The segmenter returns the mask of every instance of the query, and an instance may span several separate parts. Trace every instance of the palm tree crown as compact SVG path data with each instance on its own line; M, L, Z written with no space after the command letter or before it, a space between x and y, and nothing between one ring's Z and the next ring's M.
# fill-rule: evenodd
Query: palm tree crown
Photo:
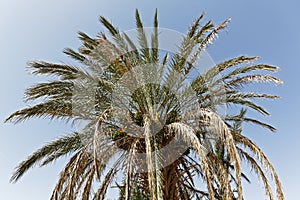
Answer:
M136 10L136 29L134 37L125 32L121 32L102 16L99 20L107 30L110 36L101 32L94 39L80 31L79 35L82 45L79 50L65 49L64 53L77 61L81 67L37 61L30 62L29 66L33 74L53 76L53 80L38 84L26 90L26 101L33 102L33 105L15 112L5 120L17 123L33 117L48 117L52 119L63 119L74 122L85 122L85 127L51 142L36 151L25 160L19 164L11 179L14 183L29 169L37 164L44 166L63 156L72 155L61 173L50 199L104 199L110 185L115 182L120 191L120 199L243 199L242 179L249 181L241 166L241 162L246 162L263 183L266 196L270 199L275 199L269 177L274 180L277 199L284 199L282 188L278 177L268 158L257 145L243 134L241 127L243 122L250 122L275 132L275 127L246 116L246 108L251 109L266 116L270 113L256 103L254 99L277 99L277 96L246 91L243 87L256 82L270 82L281 85L280 79L266 73L276 72L278 67L265 64L254 64L258 57L240 56L224 61L201 73L196 73L200 56L212 42L219 32L227 26L229 19L215 27L211 21L202 24L203 13L196 19L182 39L176 52L164 52L159 47L160 30L158 27L157 12L155 13L153 27L149 35ZM219 106L230 106L234 108L230 114L221 114ZM122 181L114 181L116 177L122 177Z

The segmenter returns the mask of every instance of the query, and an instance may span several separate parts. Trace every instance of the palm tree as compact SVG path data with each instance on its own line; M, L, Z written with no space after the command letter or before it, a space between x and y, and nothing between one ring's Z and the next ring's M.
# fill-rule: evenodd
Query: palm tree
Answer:
M86 123L84 128L52 141L36 151L18 165L11 179L12 183L18 181L29 169L38 164L44 166L64 156L71 157L60 175L50 199L104 199L110 185L115 182L120 191L120 199L243 199L242 179L249 180L242 171L241 162L246 162L263 183L266 196L270 199L274 199L270 178L274 180L277 198L283 200L284 196L279 179L272 165L262 150L241 132L241 123L250 122L275 132L275 128L263 122L246 116L246 108L251 109L263 115L269 115L267 111L256 103L254 99L275 99L279 96L249 92L242 88L255 82L270 82L281 85L280 79L266 73L276 72L279 68L266 64L254 64L259 57L239 56L220 63L200 74L194 75L198 66L197 59L212 42L219 32L227 26L229 19L215 27L211 21L202 24L203 13L196 19L182 39L177 52L164 52L159 49L159 33L157 11L154 17L154 23L150 39L143 25L139 14L136 9L136 36L138 43L126 32L122 33L105 18L100 16L100 21L107 30L110 37L101 32L93 38L79 31L79 38L83 42L78 52L68 48L63 52L80 63L80 67L38 61L28 62L33 74L51 76L56 78L44 83L40 83L26 90L26 101L33 102L32 106L17 111L8 117L6 121L17 123L33 117L44 117ZM225 105L231 108L231 114L221 115L218 108ZM115 181L117 177L121 177L122 181Z

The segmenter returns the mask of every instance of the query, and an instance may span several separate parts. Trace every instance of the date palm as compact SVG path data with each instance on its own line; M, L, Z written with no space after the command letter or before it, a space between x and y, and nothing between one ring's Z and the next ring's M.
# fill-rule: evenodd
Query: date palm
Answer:
M64 53L78 62L80 67L69 65L35 61L29 63L32 74L54 76L53 80L38 84L26 90L26 101L34 103L33 105L15 112L5 120L17 123L33 117L45 117L85 123L84 128L48 143L21 162L10 180L16 182L31 168L38 164L44 166L63 156L71 157L60 175L50 199L103 199L116 177L122 177L122 181L114 182L120 190L120 199L243 199L242 179L249 180L242 171L241 162L246 162L263 183L266 196L270 199L274 199L274 193L270 184L269 176L274 180L277 199L284 199L280 181L271 163L258 146L243 134L239 127L242 122L250 122L275 132L275 128L263 122L246 116L246 107L267 116L267 111L256 103L254 99L277 99L277 96L244 91L243 86L258 82L270 82L281 85L280 79L266 73L276 72L279 68L266 64L254 64L258 57L239 56L217 64L200 74L195 74L199 57L212 42L220 30L225 29L229 19L215 27L211 21L201 24L203 14L197 18L182 39L177 52L164 52L159 49L159 34L157 12L154 17L154 22L150 39L136 10L136 36L138 43L129 34L121 32L102 16L99 20L107 30L110 36L101 32L94 39L81 31L79 35L82 45L79 50L65 49ZM231 115L220 115L218 107L223 105L233 107Z

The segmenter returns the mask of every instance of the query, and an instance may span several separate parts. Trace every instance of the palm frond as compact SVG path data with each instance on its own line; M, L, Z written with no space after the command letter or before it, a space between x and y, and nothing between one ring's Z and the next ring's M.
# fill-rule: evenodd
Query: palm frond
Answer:
M202 74L201 74L193 80L192 84L191 84L194 89L194 90L198 91L206 81L214 80L216 76L220 75L223 71L244 63L248 63L257 59L259 57L252 57L240 56L238 57L237 57L227 60L216 65ZM223 83L223 76L220 76L222 77L216 80L215 81L214 85L216 85L220 83Z
M12 114L7 118L5 122L11 121L10 122L18 123L33 117L50 117L50 119L59 118L67 119L71 119L72 117L72 107L72 103L59 100L50 100L43 103L38 104L34 106L17 111Z
M227 24L229 23L231 19L229 18L223 22L212 30L201 42L200 45L196 51L191 57L189 61L189 62L191 65L194 64L201 52L202 52L206 49L208 44L212 44L215 37L217 37L218 32L223 29L226 28Z
M123 33L124 38L130 48L128 53L127 53L129 56L134 55L132 56L133 58L131 60L132 63L134 63L134 65L140 62L141 58L141 56L140 55L137 47L134 43L126 33Z
M77 73L80 71L77 68L69 65L65 65L49 63L45 62L38 61L28 62L29 68L33 71L30 73L34 74L49 75L47 76L53 75L61 77L63 80L74 79L77 77Z
M137 148L136 150L137 141L136 143L135 141L132 145L128 154L127 161L125 179L125 196L125 200L130 200L131 196L132 184L132 179L134 167L135 166L134 159Z
M178 137L185 141L186 143L191 145L191 146L195 151L201 160L201 167L205 176L206 184L207 190L208 188L209 198L213 200L213 189L211 179L211 173L209 169L208 161L206 157L206 150L200 142L196 136L193 129L187 125L176 122L171 124L167 125L171 132L175 132L177 136Z
M152 36L151 37L151 62L158 63L159 58L158 45L159 47L158 40L158 18L157 9L156 9L154 17L153 28Z
M276 187L276 191L277 197L279 200L283 200L284 198L284 196L281 184L278 176L274 168L266 156L260 148L256 145L249 139L240 134L234 134L235 139L238 143L242 145L246 148L250 150L253 154L257 156L259 161L260 161L261 165L265 167L265 169L271 170L270 171L270 173L272 177L274 180Z
M230 88L235 87L242 86L249 83L261 82L265 83L272 82L276 84L276 85L280 85L284 83L279 79L273 76L260 74L255 74L253 75L248 75L240 77L238 77L225 83L225 87L229 87Z
M150 60L150 56L148 43L146 34L144 30L143 24L140 17L138 10L136 8L136 13L135 15L136 21L137 35L139 43L141 50L141 55L146 63L152 62Z
M62 137L49 143L43 147L34 152L34 153L25 160L19 164L15 171L10 180L11 182L15 182L19 180L27 171L35 165L40 163L41 165L42 166L64 155L74 152L82 147L81 139L80 134L75 132L73 134Z
M171 65L171 69L172 69L178 72L182 72L186 75L189 73L192 67L192 64L187 62L187 60L194 48L197 46L199 38L204 36L202 34L206 32L207 29L211 28L212 25L208 27L209 26L203 26L200 31L201 33L196 34L197 31L200 24L199 24L201 20L204 16L204 14L201 14L190 27L188 32L184 37L179 47L179 52L172 56L171 61L172 61Z
M82 200L88 200L91 198L89 198L91 195L92 186L95 174L95 169L93 168L92 167L87 177L86 181L82 194Z
M266 198L270 198L268 199L272 200L274 199L271 187L267 178L264 172L256 161L246 152L239 148L238 147L238 151L242 158L244 158L247 162L247 163L251 165L252 169L256 171L255 172L260 179L262 180L265 190Z
M101 16L100 16L99 20L104 27L109 31L111 35L115 35L119 34L119 30L110 23L105 17Z
M104 178L101 185L95 194L93 198L93 200L104 200L105 198L106 192L108 187L116 173L117 172L116 169L112 168L113 169L110 169Z
M63 54L64 53L69 56L75 60L76 60L82 63L87 60L87 58L79 53L70 48L66 48L63 50Z
M79 151L72 157L63 170L60 175L60 178L52 194L51 199L66 199L70 200L76 198L76 197L83 188L83 183L90 174L92 169L92 165L93 161L91 156L84 150L86 149L83 149Z
M279 70L279 68L275 66L264 64L259 64L257 65L253 65L245 66L238 68L234 70L228 74L222 77L222 81L224 81L240 74L243 74L252 71L262 70L265 71L275 72Z
M42 83L38 84L33 87L30 88L25 91L25 101L29 101L37 99L42 97L54 99L69 99L72 97L72 93L74 85L73 83L66 81L51 81L53 82Z
M265 109L251 101L242 99L242 98L227 97L226 99L226 103L228 104L232 103L233 104L245 106L251 108L256 111L264 115L269 115L269 114Z
M279 96L267 94L259 94L251 92L247 92L249 93L238 93L230 95L231 98L235 98L248 99L256 98L261 99L259 98L266 99L275 99L279 98Z
M128 47L126 43L121 35L121 34L118 29L119 28L114 27L107 19L102 16L100 16L99 20L104 27L108 30L111 35L112 36L113 36L114 41L117 43L118 47L122 50L124 50L124 52L128 52Z
M225 118L226 121L232 121L240 123L244 122L256 124L273 132L277 131L276 130L276 128L268 124L255 119L239 115L235 115L231 116L227 115Z
M194 37L196 32L197 32L198 29L200 24L199 24L202 19L203 19L204 15L204 13L203 13L198 17L196 19L190 27L187 34L189 38L190 38ZM202 35L203 31L204 32L203 30L201 34L199 34L197 35Z
M220 183L220 185L218 189L222 191L223 194L220 194L226 199L232 199L232 197L234 197L232 189L230 183L231 180L229 179L230 173L228 169L224 166L224 162L218 158L215 154L211 153L209 153L208 156L210 158L211 162L210 167L211 165L211 172L212 170L214 175L215 174L217 178L218 179L214 181L219 181Z

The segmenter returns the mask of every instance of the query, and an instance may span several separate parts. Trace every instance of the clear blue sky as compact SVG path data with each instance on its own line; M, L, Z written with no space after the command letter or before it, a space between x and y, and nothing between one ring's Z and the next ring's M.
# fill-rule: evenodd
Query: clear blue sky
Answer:
M49 1L29 0L25 1L17 0L1 0L0 5L0 63L1 69L0 80L1 100L0 118L2 122L12 112L27 105L22 102L24 89L46 78L30 76L26 70L26 61L35 59L56 62L72 62L60 52L66 47L78 48L80 44L77 38L77 31L83 31L93 36L99 31L103 30L98 21L98 15L104 15L123 30L131 29L134 25L134 9L138 8L146 25L150 26L155 8L159 11L160 27L173 29L180 32L185 32L193 20L204 11L207 19L212 19L216 24L228 17L233 18L227 32L223 32L209 51L215 63L241 54L262 56L260 61L281 67L281 71L276 75L284 81L284 86L263 88L270 92L281 96L281 100L264 102L264 106L271 112L271 116L263 119L279 129L275 134L253 127L247 128L248 134L267 154L281 178L287 200L296 200L299 195L300 136L298 118L300 97L299 91L300 85L300 68L299 64L300 52L300 28L299 24L300 14L299 10L300 4L295 0L280 1L274 0L253 0L249 1L235 0L225 0L221 1L213 0L199 1L166 0L162 1L154 0L149 1L99 0L82 1L76 0L55 0ZM16 184L10 184L9 179L15 166L28 155L48 141L70 131L70 127L60 122L35 119L17 125L0 123L0 132L1 136L0 145L0 199L19 200L39 200L48 199L63 165L65 161L58 161L50 166L42 169L36 168L28 173ZM246 199L264 199L262 188L255 179L251 186L245 185Z

